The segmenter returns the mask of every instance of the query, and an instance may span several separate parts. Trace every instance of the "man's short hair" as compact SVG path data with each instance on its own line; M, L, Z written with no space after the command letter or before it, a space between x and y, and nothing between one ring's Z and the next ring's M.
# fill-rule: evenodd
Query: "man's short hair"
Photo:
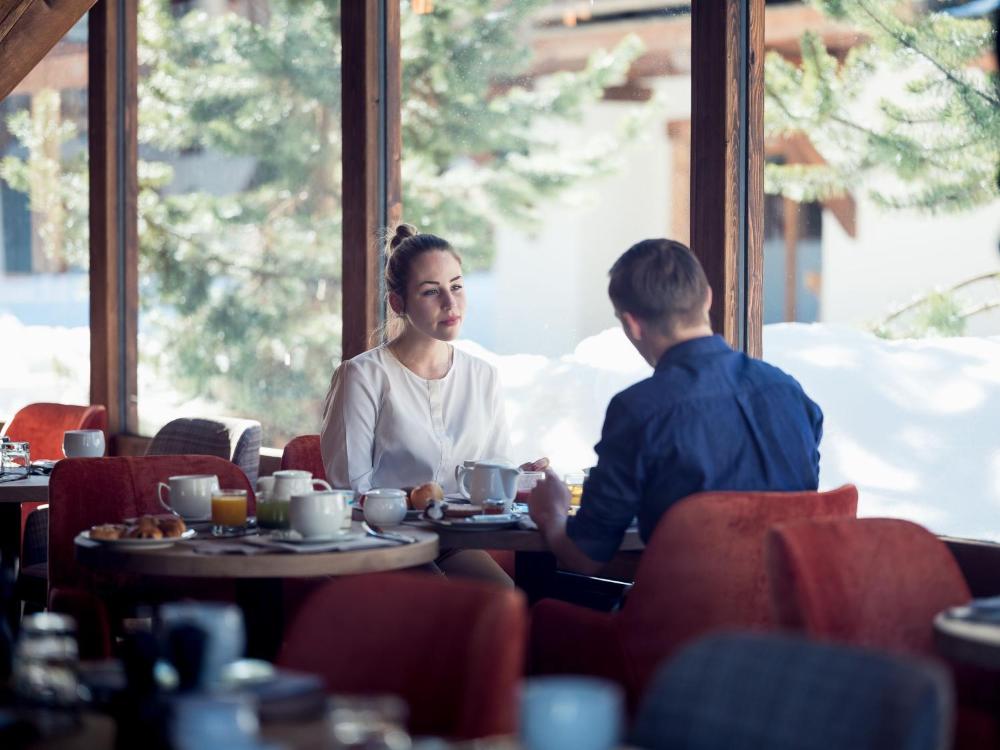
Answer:
M692 326L704 322L704 305L708 291L708 282L699 261L683 243L667 239L648 239L633 245L610 268L609 296L617 312L627 312L644 321L658 325L666 332L674 330L678 324Z

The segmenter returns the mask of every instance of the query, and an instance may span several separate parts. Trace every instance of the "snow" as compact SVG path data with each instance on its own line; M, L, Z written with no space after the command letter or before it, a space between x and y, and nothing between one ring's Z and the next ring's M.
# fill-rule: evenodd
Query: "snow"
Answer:
M855 329L833 325L789 323L764 327L764 358L796 377L825 413L825 431L821 449L821 488L831 488L850 481L860 487L859 515L905 517L942 534L1000 541L1000 336L885 340ZM549 455L557 472L568 473L592 465L606 405L614 394L652 372L616 327L581 341L571 353L557 358L537 355L497 355L468 340L458 345L498 366L503 380L515 459L522 461ZM89 332L86 327L25 326L13 316L0 315L3 344L0 419L7 419L24 403L45 400L79 403L88 402ZM142 371L143 415L161 423L174 416L222 411L210 404L183 400L164 382L152 382L150 373Z

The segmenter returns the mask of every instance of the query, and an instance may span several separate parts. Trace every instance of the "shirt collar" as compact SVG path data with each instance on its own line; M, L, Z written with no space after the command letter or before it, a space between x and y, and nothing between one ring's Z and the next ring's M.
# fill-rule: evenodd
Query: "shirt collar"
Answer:
M722 337L721 335L715 334L710 336L706 336L688 340L670 347L661 357L657 363L654 371L659 371L669 366L704 356L733 351Z

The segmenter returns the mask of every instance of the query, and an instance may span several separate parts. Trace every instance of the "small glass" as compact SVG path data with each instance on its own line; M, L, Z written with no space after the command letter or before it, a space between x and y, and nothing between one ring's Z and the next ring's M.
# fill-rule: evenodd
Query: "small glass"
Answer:
M30 443L21 441L13 441L5 436L0 443L0 474L27 476L30 468Z
M521 473L517 479L517 492L515 502L521 504L527 504L532 491L539 481L545 480L545 472L526 472Z
M369 696L337 696L331 699L327 719L331 739L338 748L352 748L368 750L410 750L412 742L405 728L407 713L406 703L401 699L391 695L373 695Z
M585 478L584 472L575 472L564 475L564 482L571 495L570 504L570 509L572 513L580 506Z
M18 703L31 710L33 716L47 733L76 725L79 697L78 668L78 652L75 620L69 616L52 613L38 613L24 616L14 655L12 682Z
M494 499L490 498L483 501L482 506L482 511L483 515L499 515L507 512L506 502L502 499Z
M286 499L276 498L268 494L258 494L257 498L256 513L258 526L267 529L289 529L289 514L290 502Z
M229 535L244 531L247 524L247 491L242 489L221 489L212 492L211 499L212 534L218 536Z

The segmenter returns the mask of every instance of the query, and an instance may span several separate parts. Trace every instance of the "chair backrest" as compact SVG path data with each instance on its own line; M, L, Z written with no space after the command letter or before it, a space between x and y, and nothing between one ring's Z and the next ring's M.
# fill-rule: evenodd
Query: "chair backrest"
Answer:
M50 477L49 494L49 588L89 583L93 578L75 562L73 540L78 533L98 524L120 522L126 518L165 512L157 498L157 484L172 475L195 474L216 474L222 486L247 489L249 510L253 513L255 506L253 492L245 475L234 463L214 456L192 455L170 456L65 459L57 463Z
M292 622L277 661L280 665L321 675L330 693L396 693L408 702L410 713L411 733L468 739L516 732L517 686L523 671L527 613L523 596L517 591L471 581L453 580L417 573L391 573L340 578L324 584L311 595Z
M281 470L290 469L305 470L311 472L314 478L326 479L326 474L321 452L319 435L302 435L294 438L284 447L280 466Z
M714 630L738 628L767 628L772 621L764 555L765 534L773 524L808 518L854 517L857 506L857 490L852 484L827 492L706 492L690 496L671 507L660 520L643 553L627 603L615 623L626 656L630 695L639 695L659 663L685 642Z
M946 546L932 534L916 524L896 519L867 518L794 523L776 527L769 533L767 559L775 617L782 626L803 631L817 638L933 656L933 617L944 608L969 602L971 594L959 568Z
M218 417L214 418L178 418L164 425L155 435L147 448L146 456L188 454L211 455L230 460L243 470L251 484L255 486L259 470L261 439L261 425L258 421L236 418Z
M904 659L865 650L766 634L724 634L703 639L685 648L658 673L645 697L629 744L650 750L766 749L773 750L943 750L949 747L954 703L950 679L940 666L914 659Z
M39 402L27 405L17 412L8 424L5 434L13 440L30 442L31 459L59 460L63 458L62 445L64 431L78 429L101 429L107 439L107 411L103 405L75 405Z

